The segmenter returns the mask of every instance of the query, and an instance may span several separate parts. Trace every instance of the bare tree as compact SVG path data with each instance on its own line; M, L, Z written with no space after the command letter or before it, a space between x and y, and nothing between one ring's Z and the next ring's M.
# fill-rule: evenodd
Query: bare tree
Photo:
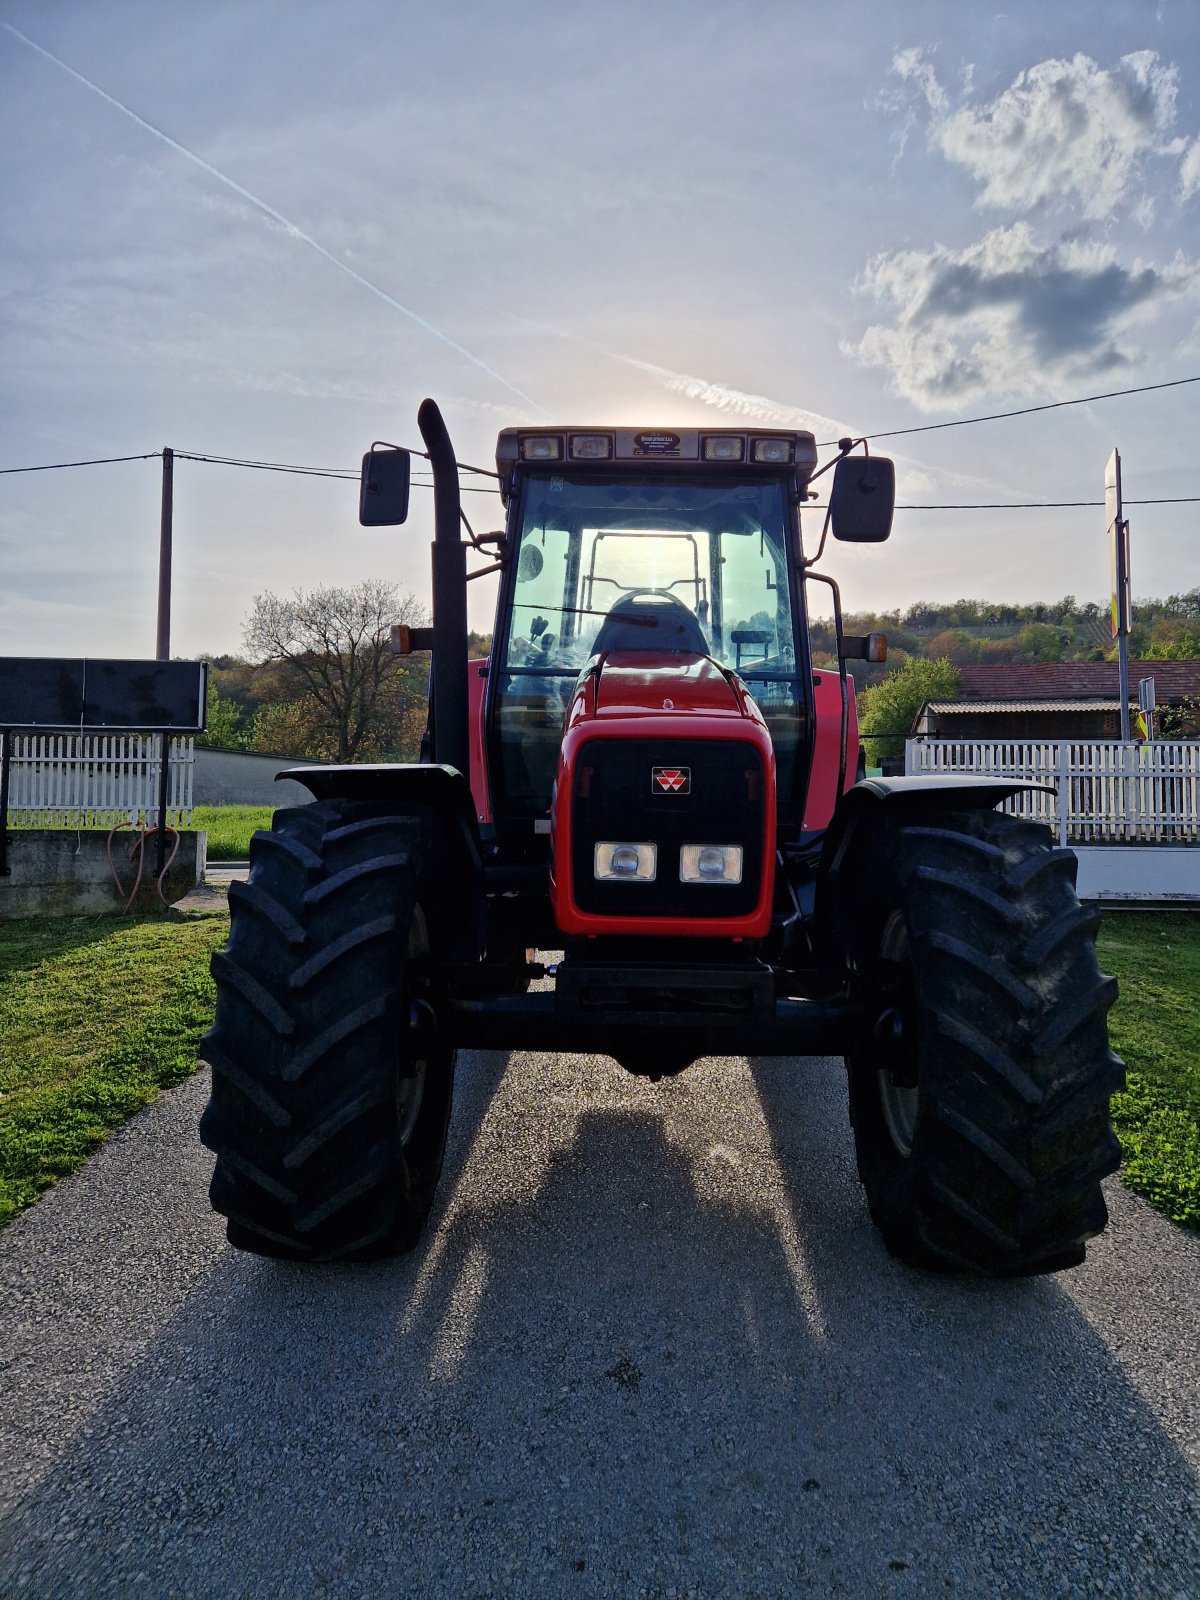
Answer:
M308 730L308 743L338 762L351 762L387 749L392 722L402 724L406 712L412 711L413 675L399 667L390 650L390 629L395 624L426 625L429 613L412 593L401 594L395 584L368 578L350 588L326 587L279 597L269 591L257 596L242 630L246 649L257 663L279 663L289 686L287 699L302 709Z

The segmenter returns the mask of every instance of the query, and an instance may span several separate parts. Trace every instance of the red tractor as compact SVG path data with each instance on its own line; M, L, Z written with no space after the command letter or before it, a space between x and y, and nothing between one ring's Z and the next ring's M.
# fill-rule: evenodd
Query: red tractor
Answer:
M855 778L859 747L847 658L881 659L883 639L843 635L837 586L804 553L799 515L820 473L812 434L756 429L518 428L501 433L496 456L506 529L470 543L493 548L500 592L490 659L468 662L459 468L438 407L426 400L418 417L436 487L433 628L396 631L398 649L432 650L430 718L422 763L291 770L316 802L282 810L252 842L249 881L231 886L229 948L214 958L217 1018L201 1049L213 1079L201 1137L217 1158L210 1196L239 1248L311 1262L374 1257L411 1248L432 1204L442 1162L458 1048L602 1052L654 1079L708 1055L843 1055L860 1178L887 1247L910 1264L1007 1276L1076 1265L1107 1219L1099 1181L1119 1162L1108 1099L1124 1080L1105 1027L1116 984L1099 973L1094 946L1098 915L1076 899L1076 859L1042 827L995 809L1027 785L1003 778ZM894 500L893 464L841 441L821 537L874 543L889 536ZM371 526L401 523L407 512L410 454L381 446L364 458L360 520ZM832 590L840 668L813 669L806 623L806 586L815 581ZM537 951L561 951L554 966L537 965Z

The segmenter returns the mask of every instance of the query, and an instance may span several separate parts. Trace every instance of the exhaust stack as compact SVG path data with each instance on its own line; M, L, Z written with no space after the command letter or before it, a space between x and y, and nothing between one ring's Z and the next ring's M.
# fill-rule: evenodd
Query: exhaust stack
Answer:
M465 777L469 777L466 578L465 546L461 536L461 503L455 453L441 411L433 400L426 398L418 410L418 425L429 455L435 494L435 535L432 564L434 624L433 633L431 703L431 760L456 768Z

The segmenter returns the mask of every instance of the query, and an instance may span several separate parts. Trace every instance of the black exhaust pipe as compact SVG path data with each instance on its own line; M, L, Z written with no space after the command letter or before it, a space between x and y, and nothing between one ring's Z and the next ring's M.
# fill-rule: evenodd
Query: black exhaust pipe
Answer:
M453 767L469 779L469 745L467 667L466 549L461 536L461 507L456 456L442 415L434 400L426 398L418 410L418 425L429 455L435 491L435 535L432 564L434 620L432 662L432 735L430 760Z

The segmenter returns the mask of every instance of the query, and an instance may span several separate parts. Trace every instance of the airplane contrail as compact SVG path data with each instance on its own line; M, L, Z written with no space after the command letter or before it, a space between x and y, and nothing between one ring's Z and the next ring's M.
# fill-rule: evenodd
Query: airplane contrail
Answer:
M723 413L777 426L805 429L825 438L827 444L844 437L859 437L857 430L824 415L758 394L741 391L713 381L667 368L616 351L605 351L610 358L646 374L671 392L696 400ZM896 451L894 458L898 471L909 470L929 476L935 473L943 481L971 490L986 489L989 493L1009 494L1011 487L942 467L933 468L913 457Z
M756 393L742 391L693 374L689 374L640 359L585 337L527 317L513 318L562 340L588 347L608 359L640 372L669 392L691 399L724 413L767 424L808 430L831 441L847 436L858 437L857 431L844 423L808 409ZM1012 485L999 485L989 479L966 474L941 466L934 468L913 457L897 452L894 457L898 471L913 471L972 492L982 490L1002 496L1008 494Z
M271 206L62 60L6 22L0 22L2 28L20 42L52 63L166 145L198 166L218 182L235 193L261 213L281 226L289 236L310 247L325 260L486 374L536 412L546 416L544 409L503 376L426 319L353 269Z
M761 422L794 427L839 438L852 433L848 427L823 415L760 395L742 391L696 376L680 372L614 351L604 351L610 358L652 377L667 390L701 402L721 412Z

